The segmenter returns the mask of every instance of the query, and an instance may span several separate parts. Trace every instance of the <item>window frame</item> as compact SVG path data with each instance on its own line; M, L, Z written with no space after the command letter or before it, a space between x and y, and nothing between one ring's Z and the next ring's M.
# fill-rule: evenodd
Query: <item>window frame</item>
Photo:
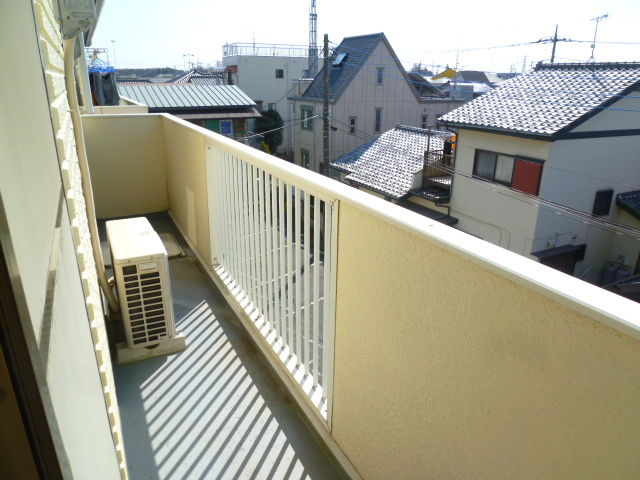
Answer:
M349 133L350 135L354 135L356 134L357 122L357 117L349 117Z
M377 79L376 84L379 85L383 85L384 67L377 67L376 71L377 73Z
M500 184L519 192L532 195L538 196L540 188L543 170L545 161L518 155L511 155L493 151L481 149L475 149L472 175L476 178ZM541 166L537 179L534 194L530 191L521 190L513 187L514 179L517 169L518 162L535 164ZM492 173L490 176L480 173L479 168L478 161L481 154L488 154L494 156ZM511 159L510 176L510 180L496 178L496 174L500 159Z
M382 125L382 108L377 106L374 110L374 133L381 133Z
M300 165L304 168L309 169L310 163L310 151L307 149L301 148L300 151ZM305 163L305 156L306 158L306 166Z
M303 105L300 107L301 111L301 130L313 131L313 123L311 119L313 116L313 107L311 106Z
M233 121L224 119L220 121L220 134L229 138L233 138ZM224 133L225 129L224 129L223 125L228 125L229 127L229 133Z

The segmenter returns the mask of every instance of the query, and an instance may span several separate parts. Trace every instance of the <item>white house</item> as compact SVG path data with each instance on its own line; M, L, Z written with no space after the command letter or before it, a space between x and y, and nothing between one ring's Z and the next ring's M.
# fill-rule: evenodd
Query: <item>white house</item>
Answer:
M447 112L462 104L448 99L429 97L423 98L395 54L384 33L377 33L362 36L346 37L334 51L329 61L329 114L331 126L329 155L332 160L371 140L399 124L425 127L430 123L434 123L437 116ZM309 87L301 96L289 98L293 103L293 110L301 120L295 130L295 163L320 172L323 154L323 127L324 69L322 69Z
M308 47L276 44L235 43L224 45L222 62L225 67L227 83L234 84L239 87L264 110L271 108L277 111L283 118L285 125L283 132L283 141L279 149L283 152L293 151L293 142L291 133L294 124L292 115L287 97L301 78L305 77L308 69Z
M640 180L640 63L590 63L586 64L539 64L529 73L513 79L473 101L441 117L440 121L446 126L458 130L451 211L459 220L458 228L498 245L594 283L601 283L604 265L622 255L615 247L614 239L621 235L637 244L640 231L617 224L618 213L612 203L615 194L637 190ZM635 267L638 258L627 258Z

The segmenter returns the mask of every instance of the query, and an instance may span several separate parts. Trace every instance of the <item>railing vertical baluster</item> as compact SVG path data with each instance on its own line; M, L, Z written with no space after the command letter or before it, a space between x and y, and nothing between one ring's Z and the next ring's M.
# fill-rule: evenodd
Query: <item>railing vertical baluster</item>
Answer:
M320 199L315 195L314 202L314 213L313 217L314 231L313 254L314 261L313 264L314 279L313 284L314 290L313 299L314 303L313 312L313 369L314 387L318 386L318 377L320 366L319 362L320 354L319 322L320 316L320 245L321 215Z
M245 162L241 161L240 166L242 181L242 195L240 216L243 228L242 237L244 248L244 260L245 280L242 288L247 295L249 303L251 305L251 290L252 280L251 259L250 236L249 222L250 222L248 207L249 203L248 198L248 176L247 172L248 166Z
M273 283L276 276L274 273L274 253L275 249L273 243L272 202L272 196L271 175L264 171L265 214L266 215L265 222L266 250L265 255L267 288L268 322L271 330L275 329L275 315L277 311L274 293L274 287Z
M287 298L285 297L286 289L287 272L286 267L285 232L286 228L285 223L285 184L283 180L279 179L279 186L278 190L279 202L278 215L279 235L280 239L279 243L280 275L280 290L279 295L281 307L280 318L280 336L283 342L286 343L286 334L287 314L286 310L287 306Z
M266 322L270 312L269 299L267 292L267 277L266 270L267 266L266 243L266 220L264 182L264 172L260 169L256 168L258 173L257 180L257 191L258 197L256 201L258 211L259 239L260 242L259 257L258 256L260 271L260 308Z
M303 191L296 187L294 203L295 205L295 217L294 221L295 225L295 297L295 317L296 321L295 340L297 364L300 365L302 357L302 331L301 327L302 315L302 307L304 303L301 286L302 281L301 276L302 269L301 258L302 253L301 246L302 234L301 230L302 204Z
M237 283L237 270L235 267L235 257L232 244L234 231L233 206L233 191L234 185L231 178L231 163L227 153L220 151L221 163L224 173L222 177L224 197L225 221L223 228L225 229L224 255L225 261L224 268L228 270L234 282Z
M249 210L251 218L249 226L250 230L250 242L252 250L252 258L251 262L253 277L251 298L256 309L260 311L261 307L260 278L259 255L259 230L257 204L258 204L256 189L256 168L252 165L248 165L249 179Z
M330 359L332 356L332 337L333 333L331 330L331 306L332 302L331 295L331 277L333 266L332 261L332 227L333 223L332 214L332 206L329 202L325 202L324 240L324 284L323 321L323 373L322 377L323 397L326 403L328 392L329 384L331 380L331 368Z
M293 245L294 235L292 217L292 212L294 207L293 203L292 186L287 183L286 224L287 250L287 287L286 291L287 295L287 329L288 327L287 343L290 355L293 354L294 307L293 303L294 297L293 285L294 267L294 249Z
M233 248L234 262L235 277L234 279L236 286L241 287L244 278L243 275L244 272L242 263L242 251L240 243L242 238L241 233L241 226L239 220L242 218L239 212L241 198L242 192L241 187L241 183L239 175L239 159L232 157L229 160L231 165L233 182L233 195L231 199L233 206L233 221L234 235L232 247Z
M313 300L311 296L312 280L310 265L311 248L312 242L310 231L311 217L311 197L309 193L305 191L304 198L304 217L303 221L304 235L303 245L304 261L304 273L303 277L304 281L304 327L299 336L303 345L303 353L304 363L307 373L309 373L311 344L312 338L310 330L310 316Z

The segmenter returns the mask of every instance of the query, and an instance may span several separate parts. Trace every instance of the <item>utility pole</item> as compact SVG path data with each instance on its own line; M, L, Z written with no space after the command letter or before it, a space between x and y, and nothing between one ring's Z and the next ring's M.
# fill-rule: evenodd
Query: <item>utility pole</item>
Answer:
M550 63L553 64L554 62L556 48L556 44L558 40L557 36L558 30L558 25L556 25L555 33L554 36L553 41L553 45Z
M324 75L323 78L324 82L323 95L323 164L322 173L328 176L329 174L329 118L328 120L329 113L329 61L328 34L324 34L324 47L323 51L324 59L323 71Z

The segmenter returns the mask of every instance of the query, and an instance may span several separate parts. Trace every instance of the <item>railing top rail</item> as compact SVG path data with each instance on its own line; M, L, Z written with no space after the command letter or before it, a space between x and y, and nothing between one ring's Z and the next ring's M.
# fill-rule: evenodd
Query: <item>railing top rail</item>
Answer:
M282 160L167 114L140 114L141 118L156 115L169 123L196 131L202 135L205 144L221 149L277 176L287 182L323 199L336 199L432 243L529 288L626 334L640 340L640 304L552 269L526 258L428 218L356 189ZM120 117L125 115L100 115L101 118ZM135 115L126 115L129 119Z

